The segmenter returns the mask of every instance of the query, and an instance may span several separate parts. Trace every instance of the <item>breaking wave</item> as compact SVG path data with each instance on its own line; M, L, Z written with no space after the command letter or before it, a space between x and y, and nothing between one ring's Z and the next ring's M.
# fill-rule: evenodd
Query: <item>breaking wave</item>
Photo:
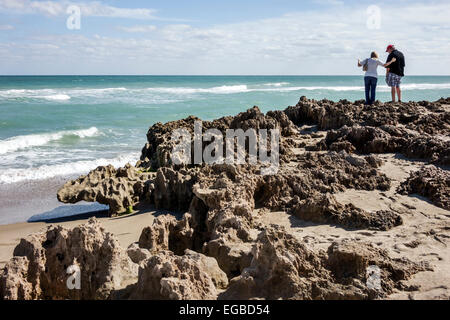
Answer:
M43 99L51 101L67 101L73 98L109 98L140 97L151 98L147 94L160 94L177 96L199 94L234 94L252 92L281 92L304 91L332 91L336 92L353 91L359 91L364 90L364 85L350 86L289 86L290 82L278 82L274 83L267 83L259 85L248 85L244 84L219 86L208 88L172 87L129 88L120 87L116 88L58 89L46 89L28 90L22 89L0 90L0 98L13 99L23 98L27 99ZM450 89L450 83L440 83L436 84L426 83L406 83L402 85L404 90L437 90ZM384 84L384 80L381 76L379 79L379 87L383 92L389 88ZM163 103L165 99L156 101Z
M51 133L36 134L17 136L9 138L4 140L0 140L0 154L4 154L9 152L13 152L17 150L38 146L44 145L52 141L59 140L67 136L75 136L81 138L91 137L96 135L100 132L96 127L92 127L88 129L67 131L63 131Z
M51 178L57 176L62 176L74 174L84 174L100 166L105 166L110 164L117 168L129 163L134 165L138 161L140 154L136 153L132 153L134 154L122 155L112 159L107 159L103 158L92 160L80 161L68 163L52 165L45 165L38 167L19 169L13 168L4 170L0 174L0 184L5 184L14 183L26 180L41 180Z

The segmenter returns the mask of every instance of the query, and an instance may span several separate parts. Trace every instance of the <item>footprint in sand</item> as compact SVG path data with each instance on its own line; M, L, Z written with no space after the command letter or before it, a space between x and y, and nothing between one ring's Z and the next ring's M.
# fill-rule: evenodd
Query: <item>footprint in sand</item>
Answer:
M372 237L376 235L375 231L374 233L368 232L363 231L365 232L358 232L358 234L371 237Z

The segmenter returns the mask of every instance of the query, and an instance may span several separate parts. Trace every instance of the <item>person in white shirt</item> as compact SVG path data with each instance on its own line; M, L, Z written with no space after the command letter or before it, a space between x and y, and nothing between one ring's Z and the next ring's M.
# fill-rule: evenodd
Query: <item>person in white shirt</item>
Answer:
M372 52L371 57L362 61L362 63L358 58L358 67L364 67L363 69L366 71L364 79L365 85L366 105L372 105L375 101L377 81L378 81L378 74L377 69L379 66L387 68L388 66L396 61L394 57L390 62L385 64L378 60L378 55L376 52Z

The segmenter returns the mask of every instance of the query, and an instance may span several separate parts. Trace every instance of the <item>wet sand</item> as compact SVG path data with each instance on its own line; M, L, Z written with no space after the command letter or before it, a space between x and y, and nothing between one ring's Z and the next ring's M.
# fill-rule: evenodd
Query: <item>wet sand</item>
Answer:
M63 205L62 203L58 202L56 195L58 189L68 180L76 177L74 176L60 176L49 179L43 180L26 181L9 184L0 184L0 225L23 222L27 221L30 217L50 211Z

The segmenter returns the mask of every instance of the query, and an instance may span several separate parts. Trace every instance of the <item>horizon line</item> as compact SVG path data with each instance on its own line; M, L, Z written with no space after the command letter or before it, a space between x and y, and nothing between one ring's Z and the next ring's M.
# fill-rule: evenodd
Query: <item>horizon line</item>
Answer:
M227 77L225 76L234 77L257 77L266 76L287 77L310 76L343 76L347 77L356 76L364 76L364 74L359 75L349 74L300 74L292 75L270 74L260 74L262 75L254 74L205 74L201 75L191 74L0 74L0 77L17 76L75 76L168 76L174 76L197 77L211 77L220 76ZM450 77L450 74L443 75L429 74L411 74L404 77L426 76L443 77ZM384 77L382 75L378 77Z

